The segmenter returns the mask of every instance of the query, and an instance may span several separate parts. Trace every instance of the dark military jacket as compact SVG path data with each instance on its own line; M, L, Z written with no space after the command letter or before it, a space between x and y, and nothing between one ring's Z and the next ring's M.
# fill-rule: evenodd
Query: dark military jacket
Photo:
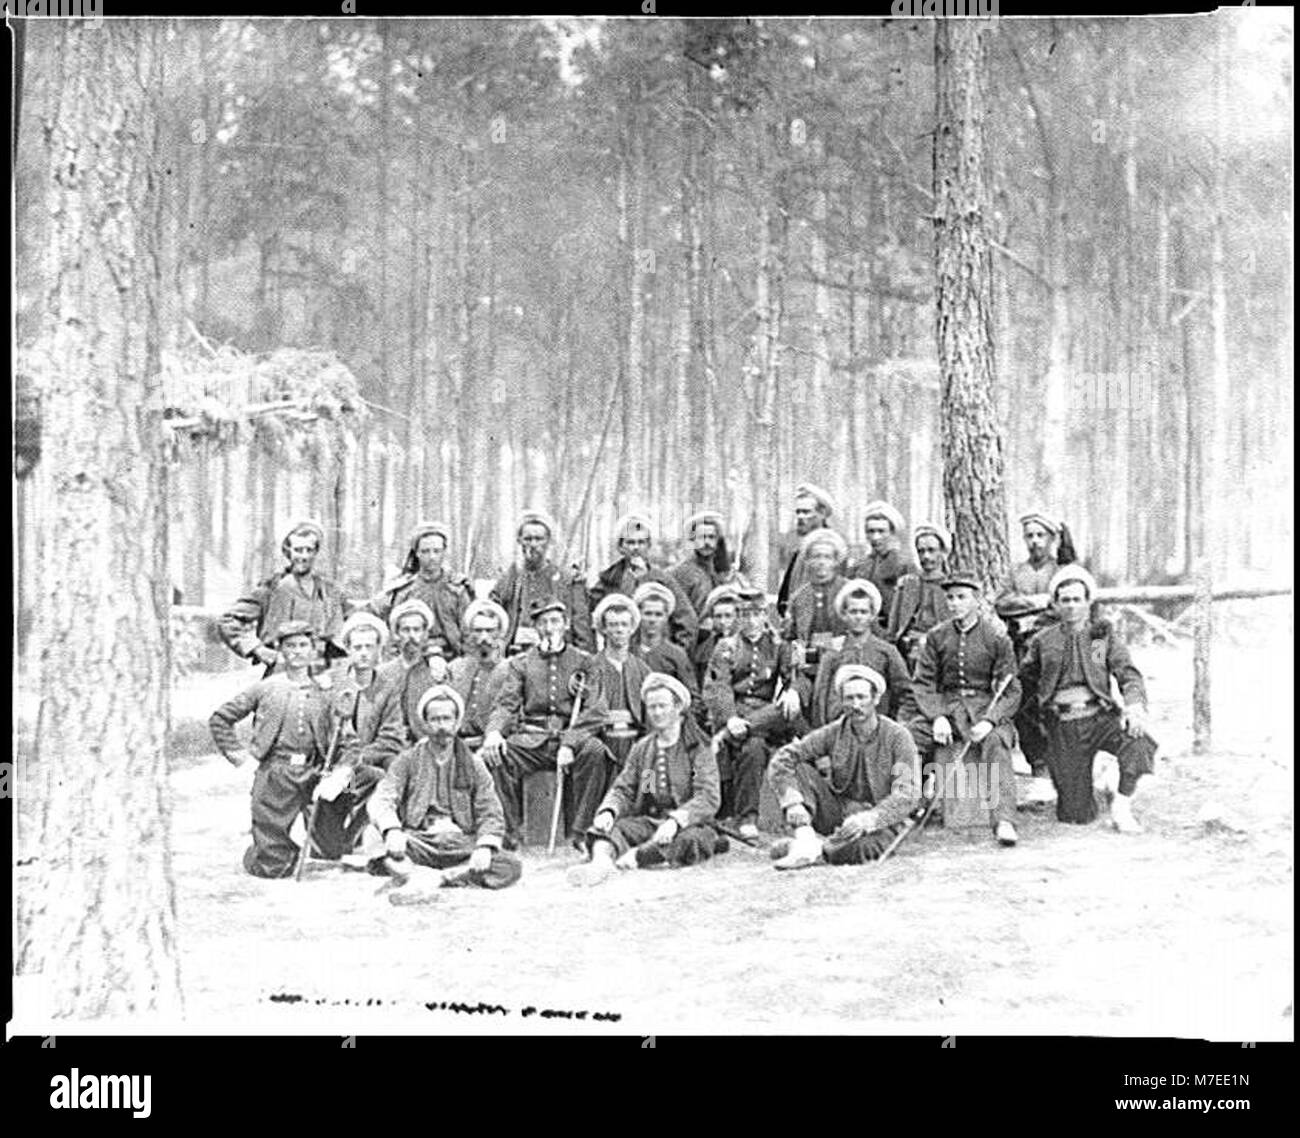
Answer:
M845 575L850 579L866 579L875 584L881 595L881 607L876 621L883 629L887 624L898 581L907 574L920 575L919 567L898 549L894 548L879 554L870 549L864 558L850 567Z
M441 654L449 659L460 655L463 649L462 622L466 610L473 599L472 588L466 578L448 575L445 571L436 581L429 581L417 574L404 574L384 586L383 590L364 607L387 623L394 607L409 599L417 599L427 604L434 615L434 624L430 631L430 640L439 647Z
M929 581L918 574L907 574L899 580L890 611L886 634L887 639L896 644L906 633L925 633L946 618L948 611L940 577ZM930 603L929 607L937 616L932 623L922 617L926 593Z
M929 722L943 715L950 720L956 733L965 738L974 722L987 718L997 729L1009 724L1019 706L1021 693L1014 654L1009 637L986 617L980 616L969 632L961 630L953 618L939 624L927 634L913 683L913 695L920 714ZM990 712L986 712L994 690L1008 674L1013 677L1008 687Z
M604 726L607 715L607 705L595 672L595 657L567 643L560 652L544 654L535 646L525 653L506 659L498 695L487 725L488 730L510 735L511 741L522 746L539 746L558 736L559 743L575 750ZM575 701L569 687L573 676L579 670L587 677L588 687L583 696L578 718L571 730L568 725Z
M849 664L858 664L870 667L882 675L888 685L885 697L878 706L881 713L895 719L912 712L912 685L910 676L896 647L872 633L868 633L862 642L856 643L846 637L843 647L824 654L818 667L811 697L810 718L812 726L819 727L834 721L841 713L841 699L834 689L834 677L839 668Z
M484 735L504 676L504 661L499 659L483 663L473 654L453 660L449 667L448 682L464 701L465 714L458 733L462 738L476 739Z
M312 596L305 595L288 569L259 583L248 593L240 597L218 621L218 632L223 642L240 657L247 658L257 643L273 637L282 623L292 620L308 622L317 638L318 663L323 663L346 656L346 649L337 641L349 608L340 587L324 577L313 575ZM270 675L275 665L269 665L265 674Z
M377 670L366 688L361 688L350 665L345 676L336 683L331 693L331 703L340 713L350 710L342 725L340 746L343 763L347 765L366 765L386 768L408 741L400 693L393 681L384 679Z
M596 584L590 591L590 604L593 610L606 595L619 594L631 597L639 585L649 582L655 582L668 588L674 596L674 608L669 617L670 636L675 643L688 650L694 646L699 625L697 613L686 592L672 575L653 567L640 577L635 577L626 558L621 558L600 574Z
M779 680L789 685L794 681L790 644L769 628L753 643L740 634L722 639L714 651L705 685L703 698L709 713L712 729L720 730L733 715L749 719L765 705L772 705Z
M691 746L681 739L661 757L655 736L648 736L633 745L627 761L596 812L612 811L616 818L627 816L674 817L682 827L699 824L713 818L720 804L720 778L713 749L702 741Z
M530 613L532 605L539 601L557 598L567 605L571 641L580 648L591 650L594 646L587 590L580 576L562 571L550 561L546 561L537 571L529 571L514 563L491 589L490 598L506 610L510 623L505 635L505 642L508 647L518 642L522 646L533 643L527 636L520 638L520 629L531 630L532 624Z
M1071 637L1081 638L1083 673L1086 685L1106 710L1118 710L1111 688L1112 675L1118 683L1125 705L1147 707L1147 698L1142 674L1132 661L1128 650L1109 621L1090 621L1080 632L1075 633L1060 624L1046 628L1031 638L1020 673L1020 682L1027 698L1035 698L1041 707L1048 707L1067 669Z

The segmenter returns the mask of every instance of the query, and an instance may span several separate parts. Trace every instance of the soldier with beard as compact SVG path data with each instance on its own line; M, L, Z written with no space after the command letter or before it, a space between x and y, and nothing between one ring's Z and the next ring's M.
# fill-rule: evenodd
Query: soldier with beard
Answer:
M379 670L379 679L396 690L406 726L406 743L414 743L420 736L421 724L417 709L422 694L435 684L445 682L447 675L447 663L430 643L430 631L434 623L433 613L424 602L412 598L396 606L390 615L390 623L399 651L398 657L382 665Z
M696 615L703 620L703 612L708 596L720 586L732 582L735 575L725 538L723 517L717 511L705 510L697 513L687 520L684 533L694 549L690 555L673 568L672 575L678 585L685 593Z
M389 893L391 904L413 903L430 899L413 865L439 871L434 887L465 886L499 889L515 884L523 872L519 859L502 849L505 828L503 810L491 776L482 760L471 752L456 732L464 709L459 696L450 686L436 685L421 696L418 711L424 726L420 741L397 757L369 802L369 818L381 834L387 856L371 867L377 872L391 874L413 888Z
M538 635L532 624L531 612L542 602L560 600L568 614L569 635L576 646L590 650L594 645L590 616L589 600L581 569L575 565L564 573L548 558L556 530L555 524L549 516L539 510L526 510L521 516L517 537L522 556L521 564L512 564L491 589L490 598L508 612L509 621L505 639L507 656L525 651L537 643Z
M503 676L503 645L510 618L500 606L489 600L471 602L464 615L466 654L453 661L448 670L448 682L463 699L464 713L458 733L473 750L481 745Z

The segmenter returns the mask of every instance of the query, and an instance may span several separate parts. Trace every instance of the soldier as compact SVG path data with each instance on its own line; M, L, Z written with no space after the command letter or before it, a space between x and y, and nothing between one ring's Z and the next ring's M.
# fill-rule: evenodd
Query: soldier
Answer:
M685 651L668 637L668 629L676 601L675 595L668 587L656 582L646 582L637 588L633 600L640 612L640 625L633 643L633 650L651 671L667 673L682 682L692 693L692 698L698 698L698 685L694 667Z
M537 602L529 615L540 639L526 653L506 659L501 686L480 754L493 772L506 817L507 848L517 848L522 821L522 785L524 777L534 771L564 767L571 772L568 780L570 831L580 845L607 784L610 758L597 733L605 725L607 708L601 691L593 681L594 661L589 654L567 643L569 617L562 601L553 599ZM575 676L580 674L586 684L577 719L570 725L575 696Z
M737 591L739 584L728 584L718 586L709 593L704 602L701 612L701 637L692 659L701 687L706 677L707 669L714 649L721 639L735 634L738 626L738 602Z
M616 528L618 547L621 557L600 574L596 584L589 592L592 605L610 595L618 593L632 598L641 585L650 582L658 583L672 593L673 601L670 611L670 634L672 641L687 651L695 647L698 628L698 618L686 593L672 575L650 565L648 558L651 542L651 529L647 519L638 515L628 515L620 520Z
M220 752L235 766L242 766L252 756L258 764L251 791L251 844L243 855L243 867L254 876L272 878L292 876L300 849L289 835L295 819L308 810L320 783L339 724L330 711L330 699L309 672L317 651L312 626L305 621L286 621L264 642L279 652L280 667L214 711L209 720L210 733ZM332 800L323 801L313 838L325 858L337 858L348 851L341 841L345 826L336 817L332 826L325 816L347 812L351 803L342 793L358 755L355 751L340 758L338 774L331 774L325 790ZM241 748L234 733L235 725L251 714L254 718L249 749Z
M503 676L504 639L510 620L504 609L492 600L473 601L463 615L466 654L452 661L448 669L448 682L463 700L464 712L457 734L475 751L481 745Z
M303 521L294 524L282 541L282 552L289 564L283 571L258 583L248 594L239 598L218 621L218 632L223 642L241 658L265 665L264 678L276 670L278 657L267 642L267 634L275 632L285 621L306 620L312 631L317 654L311 665L313 675L326 670L332 660L340 659L347 654L337 639L347 612L347 603L338 585L315 572L315 564L323 543L324 531L316 522Z
M843 644L844 624L835 606L835 600L846 581L842 574L848 548L843 538L833 530L823 528L811 532L804 540L800 556L807 568L807 580L790 598L782 631L785 638L793 643L801 699L806 707L809 702L821 654Z
M766 775L793 833L793 839L772 845L776 869L798 869L824 861L829 864L861 864L878 858L919 800L915 777L920 765L914 743L906 728L877 711L887 689L884 677L873 668L851 663L838 669L833 683L845 711L832 722L777 750Z
M879 618L880 632L884 633L897 583L904 575L920 573L919 567L899 547L900 540L906 529L901 513L884 500L876 500L867 505L864 516L864 530L869 549L864 559L847 569L847 577L871 581L880 592L881 602Z
M685 535L693 548L692 553L672 569L672 575L679 586L685 593L698 617L703 621L703 611L707 598L713 590L734 580L735 573L726 543L723 517L715 510L703 510L691 516L685 524Z
M948 609L943 588L952 541L950 532L938 523L924 522L915 527L914 542L920 568L919 574L908 574L899 579L889 617L885 638L895 645L914 672L924 637L929 630L946 618Z
M1087 823L1096 818L1092 771L1096 752L1103 750L1116 756L1120 771L1119 788L1110 808L1113 827L1124 834L1142 831L1132 812L1132 798L1141 776L1152 773L1156 744L1146 732L1147 701L1143 678L1113 626L1108 621L1088 619L1096 585L1090 573L1079 565L1058 568L1047 588L1060 620L1032 637L1019 675L1027 698L1035 700L1047 727L1046 759L1057 794L1057 818L1062 822ZM1123 701L1122 708L1112 697L1111 676L1117 682Z
M603 641L601 649L595 654L593 674L607 705L607 721L601 737L613 757L615 769L621 769L634 743L644 732L641 704L641 686L652 670L632 649L632 640L641 622L640 613L632 599L618 592L605 597L597 606L593 614L593 622Z
M777 615L784 618L790 597L807 580L807 569L802 553L802 543L809 533L820 528L829 528L828 519L834 514L834 503L828 493L815 485L805 482L796 486L794 505L795 529L780 536L778 543L780 581L777 598Z
M837 686L834 681L841 667L851 664L868 666L886 678L887 690L882 696L879 711L896 721L912 713L910 676L897 649L876 634L876 620L881 604L881 594L876 585L866 579L854 579L845 583L835 597L834 607L847 628L842 645L823 654L817 669L812 692L809 719L814 728L827 725L840 717L841 710Z
M461 654L464 614L474 598L472 585L467 577L449 572L443 564L450 541L448 528L441 522L420 523L410 534L407 551L398 576L384 585L379 593L365 607L382 620L388 620L394 608L407 599L418 599L428 607L434 617L430 632L430 645L440 655L449 660Z
M525 651L538 642L538 635L531 623L531 612L541 601L560 600L568 613L569 635L576 646L588 650L595 647L589 618L589 601L581 570L576 564L563 573L548 557L556 530L553 520L542 511L528 510L521 515L516 537L522 553L522 564L512 564L492 588L490 598L505 609L510 618L506 636L506 652L508 656Z
M738 592L740 628L736 636L721 640L711 660L704 693L712 731L719 740L718 763L723 790L719 817L738 821L740 836L748 841L756 840L761 781L769 759L771 747L786 742L801 724L801 700L793 685L795 680L791 647L768 625L766 595L759 589L743 586ZM778 684L785 686L778 697Z
M402 884L415 877L412 865L440 871L436 887L474 886L497 890L514 884L522 874L520 859L502 850L505 817L492 778L481 758L471 752L457 732L463 708L459 695L448 685L436 685L421 696L418 711L425 725L419 743L399 754L368 805L370 818L382 836L387 857L376 860L374 871L394 875ZM390 892L389 899L394 905L430 900L416 880L412 889Z
M590 861L570 872L571 882L591 885L605 879L615 867L629 870L666 864L676 866L695 864L727 849L727 843L711 825L720 801L717 764L709 743L688 716L691 695L679 681L662 673L652 673L644 679L638 698L644 703L651 734L633 745L629 759L600 804L587 837Z
M436 684L445 682L447 677L447 663L430 642L430 633L434 623L433 613L423 601L412 598L398 604L389 615L390 624L399 654L397 658L380 665L379 678L397 691L406 729L405 746L413 743L421 736L422 724L418 714L418 704L423 693Z
M1021 697L1014 656L1007 633L979 612L982 587L977 575L953 569L943 582L951 618L934 627L926 636L913 683L913 695L918 714L908 724L922 759L929 763L937 749L961 740L971 740L971 750L996 778L989 791L995 802L989 816L998 842L1009 847L1019 840L1014 825L1017 802L1011 751L1015 739L1012 721ZM990 711L989 704L994 692L1008 675L1013 679Z

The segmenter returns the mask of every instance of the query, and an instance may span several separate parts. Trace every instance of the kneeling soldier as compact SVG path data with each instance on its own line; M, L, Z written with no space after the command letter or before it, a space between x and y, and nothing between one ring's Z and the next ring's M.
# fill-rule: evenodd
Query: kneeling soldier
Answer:
M1119 788L1111 807L1112 824L1123 834L1142 831L1132 814L1132 796L1142 775L1152 773L1156 744L1145 731L1146 695L1142 676L1109 621L1089 621L1089 609L1096 585L1091 575L1079 565L1068 565L1055 572L1048 589L1060 622L1041 631L1030 640L1019 677L1026 693L1036 700L1047 728L1046 761L1057 792L1057 817L1062 822L1089 823L1098 815L1093 794L1093 762L1098 751L1104 750L1117 756L1120 772ZM1119 707L1111 696L1111 676L1117 680L1125 706Z
M309 810L329 756L331 738L337 743L338 721L331 722L329 698L308 671L316 657L316 637L306 621L283 621L271 643L278 649L280 665L274 673L219 707L208 720L216 746L233 765L240 766L251 756L259 762L251 790L251 842L242 859L246 871L255 876L273 878L292 876L300 849L289 835L296 818ZM343 825L329 826L318 813L316 843L325 857L336 859L347 851L321 839L326 831L342 837ZM337 776L330 776L336 800L323 804L325 814L351 809L349 800L338 792L350 773L345 759ZM235 724L253 714L252 737L247 751L240 747L234 733Z
M368 804L370 820L382 834L387 856L381 863L382 869L403 880L411 876L411 865L442 870L439 886L477 886L495 890L514 884L523 873L519 859L501 849L505 828L503 810L487 766L455 735L465 708L459 695L448 685L437 685L425 692L418 705L425 737L396 758ZM417 894L391 894L394 904L417 899Z
M837 720L778 750L766 774L795 837L772 846L778 869L802 868L823 860L830 864L861 864L878 858L919 800L915 781L919 763L915 746L907 729L876 711L887 690L884 677L873 668L850 663L839 669L834 682L845 710Z
M695 864L727 848L711 824L720 801L718 770L710 744L687 714L692 697L681 682L663 673L651 673L643 683L640 692L651 734L633 745L629 758L599 807L588 835L591 860L570 873L570 880L578 884L596 884L615 868L634 869L665 864L676 866Z

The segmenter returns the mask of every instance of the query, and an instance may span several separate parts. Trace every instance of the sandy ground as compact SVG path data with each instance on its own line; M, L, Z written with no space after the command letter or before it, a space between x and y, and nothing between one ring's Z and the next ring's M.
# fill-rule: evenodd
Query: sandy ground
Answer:
M391 907L376 878L313 862L303 882L255 880L240 871L252 770L234 770L213 754L177 759L172 781L182 969L189 1021L234 1030L461 1031L768 1032L1168 1035L1252 1041L1293 1038L1293 793L1290 655L1261 670L1259 647L1225 640L1217 655L1215 711L1222 744L1211 756L1190 756L1190 658L1186 649L1147 648L1137 655L1148 677L1162 758L1137 799L1146 834L1120 837L1103 818L1088 828L1059 825L1050 809L1021 810L1021 846L1002 850L986 835L927 829L886 865L776 873L762 854L737 849L703 867L622 874L594 889L575 889L563 873L579 856L527 855L523 881L502 893L447 889L426 907ZM234 674L179 694L176 706L211 704L245 677Z

